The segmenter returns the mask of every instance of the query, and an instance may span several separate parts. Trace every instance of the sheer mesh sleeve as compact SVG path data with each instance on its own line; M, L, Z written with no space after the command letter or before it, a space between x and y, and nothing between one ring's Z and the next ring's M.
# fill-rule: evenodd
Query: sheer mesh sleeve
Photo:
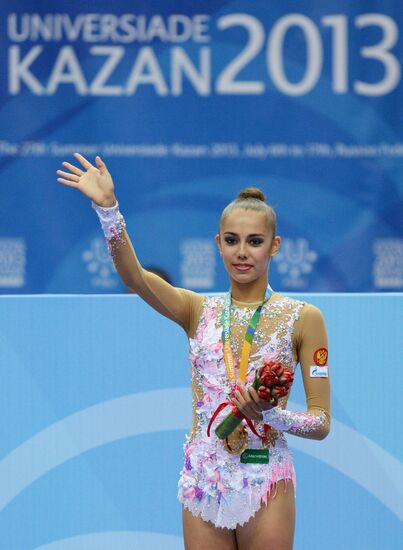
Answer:
M330 426L330 389L327 358L323 361L322 377L317 376L317 363L321 363L315 355L317 351L323 349L327 350L327 336L324 319L319 309L306 303L301 314L296 331L298 356L301 368L306 397L307 412L294 412L284 409L279 406L263 412L264 422L278 430L283 431L302 437L313 439L324 439L329 432Z

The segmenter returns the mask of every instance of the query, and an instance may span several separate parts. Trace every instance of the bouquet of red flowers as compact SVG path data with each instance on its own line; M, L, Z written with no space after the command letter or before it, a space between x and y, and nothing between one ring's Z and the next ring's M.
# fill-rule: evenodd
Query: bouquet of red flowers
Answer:
M284 397L288 392L293 382L294 376L293 371L278 362L272 361L266 361L258 372L252 385L261 399L269 402L273 407L277 405L279 398ZM218 426L215 430L216 435L222 440L229 436L242 421L244 417L237 409L233 409L227 416Z

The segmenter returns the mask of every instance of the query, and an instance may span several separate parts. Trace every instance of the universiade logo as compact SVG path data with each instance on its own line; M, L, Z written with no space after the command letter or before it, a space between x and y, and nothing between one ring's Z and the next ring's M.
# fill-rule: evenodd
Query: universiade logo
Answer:
M312 272L313 266L318 257L318 253L310 248L308 240L303 238L291 239L293 238L284 238L279 253L272 259L276 264L278 273L282 276L281 280L281 284L288 287L298 289L302 289L308 286L307 276Z
M180 246L181 260L180 270L181 272L181 285L185 287L195 287L201 289L209 289L213 288L215 280L216 256L216 250L214 245L210 239L196 238L187 238L182 241Z
M91 275L91 285L98 288L110 289L115 288L118 284L118 279L114 265L112 261L104 239L99 237L98 237L91 240L90 248L86 250L82 253L82 259L86 264L87 270Z
M0 287L19 288L23 287L25 285L26 253L26 244L24 238L0 238Z
M373 280L375 288L386 289L394 289L398 290L403 288L403 239L393 238L381 238L375 240L373 244L374 261L373 264Z

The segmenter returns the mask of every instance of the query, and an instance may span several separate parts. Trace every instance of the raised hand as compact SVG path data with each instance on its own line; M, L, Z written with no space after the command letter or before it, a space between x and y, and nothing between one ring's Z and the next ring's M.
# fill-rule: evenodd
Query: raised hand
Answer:
M112 207L116 202L116 198L114 192L114 186L112 178L105 164L98 155L95 159L96 166L94 166L84 157L80 153L75 153L74 156L79 162L83 166L83 170L67 162L62 162L63 167L70 171L66 172L57 169L57 173L60 177L56 181L65 185L79 189L85 195L95 203L104 207Z

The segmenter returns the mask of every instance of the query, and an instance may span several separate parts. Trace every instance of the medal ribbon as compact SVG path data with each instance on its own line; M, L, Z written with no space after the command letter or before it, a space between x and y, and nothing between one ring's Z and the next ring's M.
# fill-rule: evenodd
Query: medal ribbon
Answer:
M233 389L235 387L236 377L234 361L231 344L231 331L230 320L231 314L230 310L231 302L231 293L228 291L224 304L222 314L222 341L225 361L229 382ZM246 381L247 370L250 352L253 339L260 316L263 305L269 300L272 294L272 290L269 285L266 290L264 298L262 302L255 311L249 323L242 348L240 366L238 376L238 380L244 384Z
M233 393L236 388L236 377L234 361L231 344L231 334L230 321L231 315L230 311L231 301L230 291L226 296L221 317L222 323L222 340L225 362L229 381L232 388ZM249 323L242 348L240 367L238 375L238 380L245 384L249 358L253 339L263 306L270 298L272 294L272 290L269 285L266 289L264 298L262 302L255 311ZM208 426L207 431L208 436L210 437L210 430L213 422L219 413L228 406L231 406L233 415L239 418L244 419L253 433L264 441L264 438L258 434L251 420L240 413L232 401L226 400L218 406L213 414ZM268 426L264 425L265 436L271 428Z

